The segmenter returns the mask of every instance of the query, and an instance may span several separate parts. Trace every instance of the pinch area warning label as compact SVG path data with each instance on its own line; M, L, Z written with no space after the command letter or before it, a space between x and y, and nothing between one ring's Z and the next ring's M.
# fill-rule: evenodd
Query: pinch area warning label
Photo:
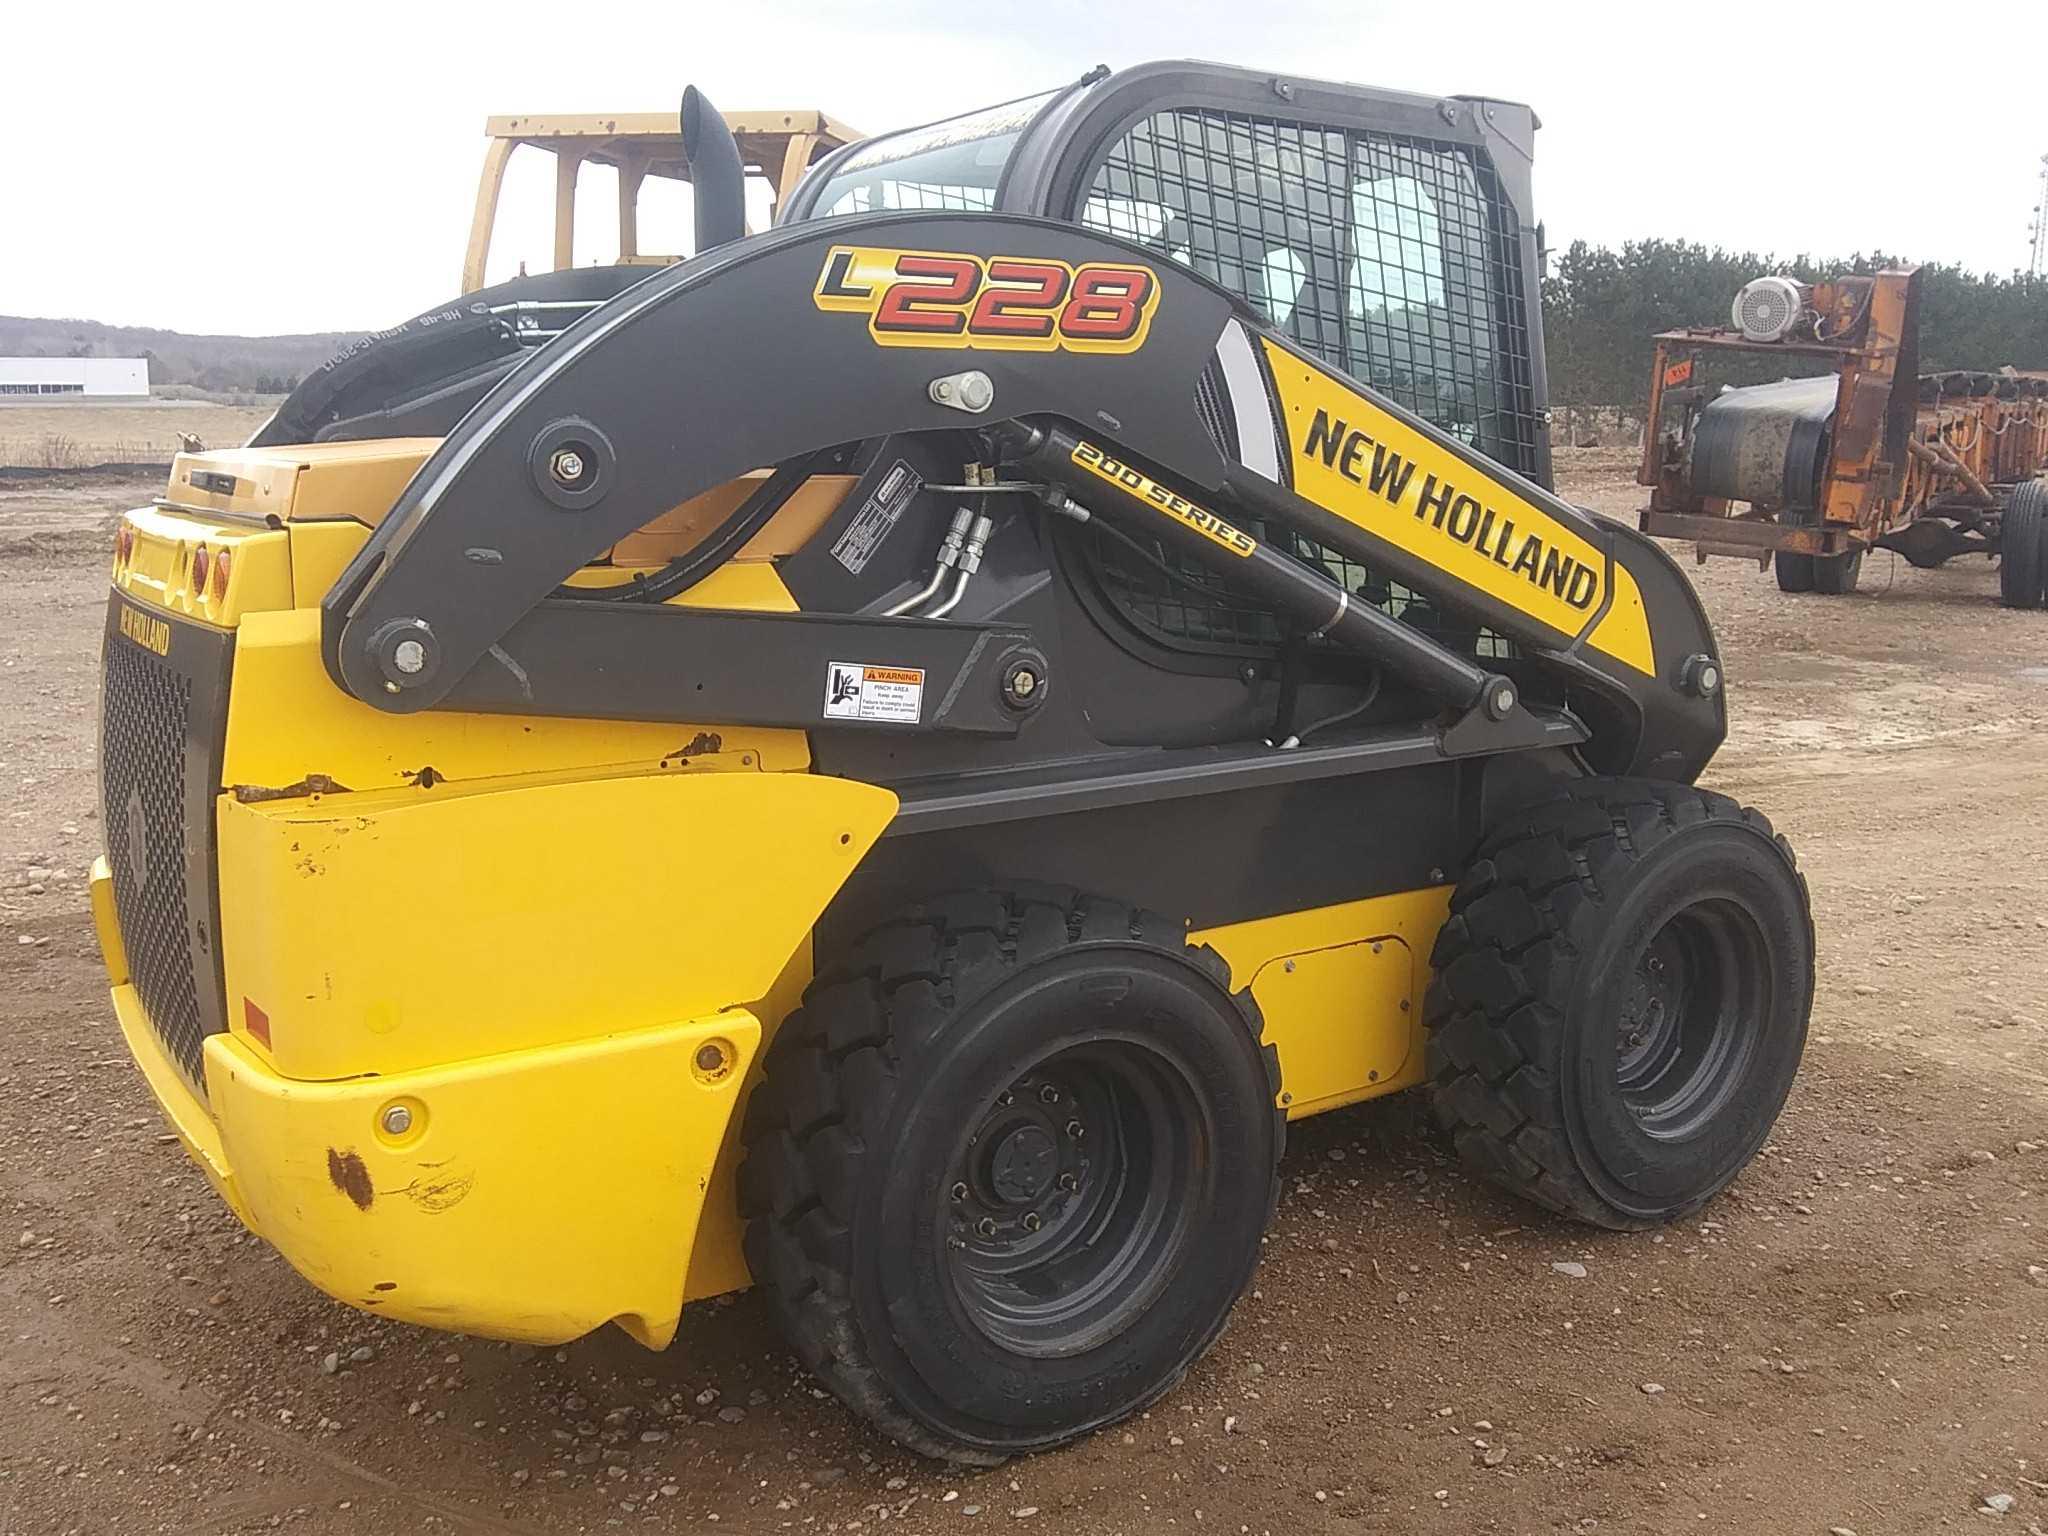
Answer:
M834 661L828 664L823 714L825 718L914 725L920 723L925 674L922 669Z

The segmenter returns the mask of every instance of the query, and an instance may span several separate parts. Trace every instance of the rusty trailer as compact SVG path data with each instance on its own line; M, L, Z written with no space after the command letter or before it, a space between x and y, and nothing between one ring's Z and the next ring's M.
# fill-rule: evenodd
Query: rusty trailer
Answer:
M1775 275L1747 284L1735 301L1731 328L1682 328L1657 335L1639 480L1651 493L1638 524L1647 534L1693 541L1698 558L1731 555L1773 566L1783 591L1838 594L1854 591L1866 550L1891 549L1918 567L1935 567L1960 555L2000 556L2002 601L2012 607L2041 607L2048 577L2048 377L2005 370L1919 372L1919 274L1910 268L1802 285ZM1769 382L1724 383L1725 375L1754 375L1765 358L1791 375Z

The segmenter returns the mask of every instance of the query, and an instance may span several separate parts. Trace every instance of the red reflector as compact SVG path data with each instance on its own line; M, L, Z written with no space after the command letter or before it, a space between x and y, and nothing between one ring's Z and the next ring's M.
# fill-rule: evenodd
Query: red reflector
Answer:
M116 548L116 562L125 565L132 556L135 536L132 527L124 524L117 533Z
M230 576L231 564L231 555L229 550L225 548L215 554L213 560L212 588L214 597L217 601L224 599Z
M206 545L202 544L196 548L192 558L191 573L191 586L195 595L204 596L208 581L210 558Z
M244 1002L246 1027L249 1034L267 1049L271 1047L271 1036L270 1023L266 1013L245 996Z

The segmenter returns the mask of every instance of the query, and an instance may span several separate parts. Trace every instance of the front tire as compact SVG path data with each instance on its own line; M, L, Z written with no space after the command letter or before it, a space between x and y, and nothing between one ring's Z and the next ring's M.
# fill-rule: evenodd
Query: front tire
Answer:
M1733 1180L1763 1143L1786 1099L1803 1050L1814 985L1814 935L1806 887L1788 845L1761 815L1719 795L1668 782L1589 779L1495 830L1458 887L1432 957L1436 970L1427 1005L1429 1075L1434 1109L1468 1164L1496 1183L1541 1205L1599 1226L1629 1231L1676 1219L1698 1209Z
M1061 1443L1142 1408L1171 1387L1215 1338L1252 1273L1275 1198L1283 1133L1277 1061L1248 992L1230 993L1227 966L1162 916L1095 899L980 892L930 903L873 932L817 979L776 1035L748 1109L740 1194L749 1264L799 1358L845 1403L905 1446L947 1460L988 1463Z

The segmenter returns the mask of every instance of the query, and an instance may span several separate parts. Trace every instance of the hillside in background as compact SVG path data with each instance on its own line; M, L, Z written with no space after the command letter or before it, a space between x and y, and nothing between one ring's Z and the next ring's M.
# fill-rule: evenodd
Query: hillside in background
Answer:
M1687 241L1651 239L1609 248L1578 242L1550 251L1542 295L1552 401L1566 410L1626 413L1642 408L1654 332L1682 325L1727 325L1730 302L1743 281L1777 271L1807 281L1834 273L1875 271L1896 261L1879 253L1828 260L1731 251ZM148 356L153 386L248 394L283 394L361 333L342 332L266 337L209 336L91 322L0 316L0 356ZM1923 268L1921 368L2048 369L2048 277L1978 275L1947 264Z
M303 375L328 361L358 333L347 332L261 337L187 334L152 328L111 326L88 320L0 316L0 356L65 357L69 356L142 357L149 359L152 388L183 385L210 391L268 394L289 392Z

